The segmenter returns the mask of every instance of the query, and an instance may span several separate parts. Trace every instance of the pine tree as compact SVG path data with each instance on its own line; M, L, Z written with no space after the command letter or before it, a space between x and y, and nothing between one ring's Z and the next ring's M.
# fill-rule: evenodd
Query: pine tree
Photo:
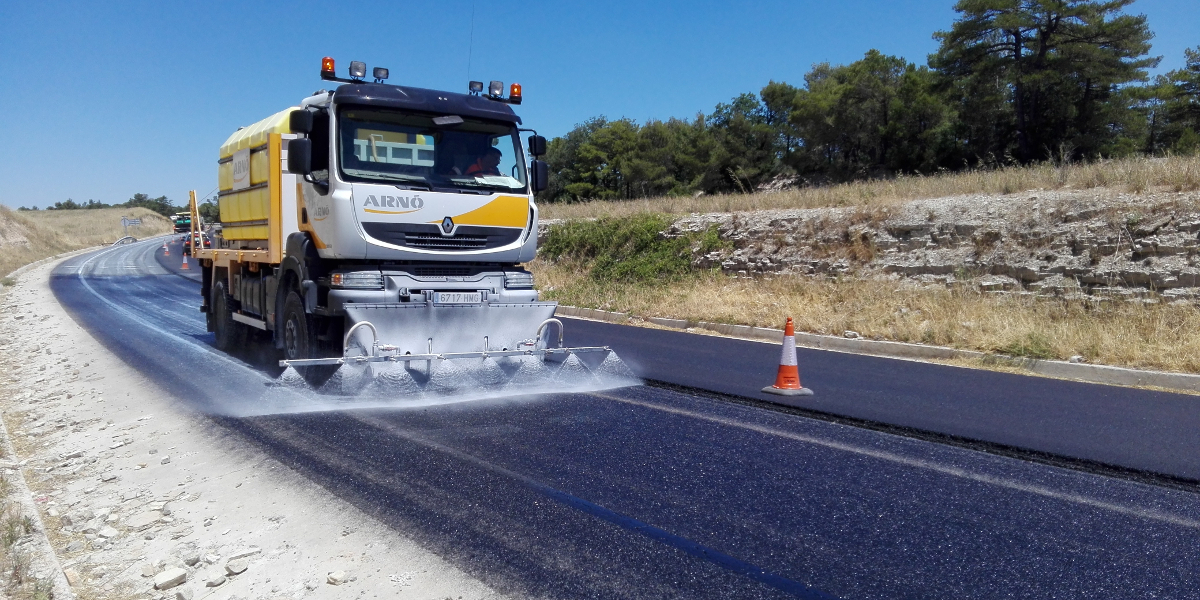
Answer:
M1148 57L1151 35L1145 15L1130 15L1123 12L1135 0L959 0L954 9L961 15L950 31L934 34L942 46L929 60L958 101L960 114L968 116L960 130L964 145L1002 155L1012 151L1020 162L1028 162L1066 151L1076 157L1100 155L1114 139L1109 123L1123 119L1121 103L1111 103L1122 85L1146 79L1146 69L1155 66L1159 59Z

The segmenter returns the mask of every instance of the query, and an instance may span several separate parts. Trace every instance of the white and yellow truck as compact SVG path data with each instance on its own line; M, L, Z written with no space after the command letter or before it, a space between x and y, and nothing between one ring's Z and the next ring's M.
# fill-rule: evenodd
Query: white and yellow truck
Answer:
M527 357L560 362L577 353L607 353L608 348L561 348L562 324L553 318L557 303L540 301L531 274L520 265L536 256L538 211L533 194L546 186L547 166L536 158L545 152L545 138L529 135L529 163L520 140L521 120L510 107L521 102L521 86L513 83L506 98L501 82L471 83L465 94L386 84L387 70L375 68L373 82L365 81L365 64L351 63L349 79L336 76L332 58L322 60L321 79L343 83L332 91L319 91L298 104L233 133L220 148L218 164L221 232L210 249L194 250L202 266L202 309L220 350L239 346L252 329L268 334L282 353L281 366L295 367L310 384L318 385L343 364ZM201 225L192 196L193 225Z

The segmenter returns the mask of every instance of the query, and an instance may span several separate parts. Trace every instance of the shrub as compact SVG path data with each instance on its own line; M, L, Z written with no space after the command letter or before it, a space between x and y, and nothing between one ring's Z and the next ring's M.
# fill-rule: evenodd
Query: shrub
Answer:
M627 216L567 222L551 226L548 239L540 250L541 256L552 261L570 261L587 270L593 279L604 281L654 282L679 279L697 270L693 263L693 256L706 254L729 244L720 239L714 226L699 232L685 232L669 235L664 233L671 227L673 219L664 214L641 213Z

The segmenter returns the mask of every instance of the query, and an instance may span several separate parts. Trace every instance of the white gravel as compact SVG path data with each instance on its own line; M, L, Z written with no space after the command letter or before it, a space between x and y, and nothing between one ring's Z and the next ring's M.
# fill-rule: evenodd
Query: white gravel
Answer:
M35 567L91 597L166 598L185 597L242 598L500 598L495 591L266 455L261 450L231 437L206 418L182 409L182 403L112 355L71 320L55 300L47 285L53 262L24 273L15 287L2 289L0 297L0 408L19 456L5 456L10 478L20 469L58 558L43 557ZM165 592L154 591L154 583L171 584L183 573L187 580ZM340 585L324 585L329 573L350 573ZM229 577L218 589L204 587L221 576Z

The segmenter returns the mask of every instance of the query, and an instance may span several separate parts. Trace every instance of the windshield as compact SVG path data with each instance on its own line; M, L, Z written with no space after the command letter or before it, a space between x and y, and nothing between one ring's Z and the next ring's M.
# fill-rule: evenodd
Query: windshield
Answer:
M338 148L341 174L346 181L358 181L432 189L439 188L491 192L523 192L526 187L525 167L520 160L520 139L513 125L449 116L435 116L347 106L340 110Z

